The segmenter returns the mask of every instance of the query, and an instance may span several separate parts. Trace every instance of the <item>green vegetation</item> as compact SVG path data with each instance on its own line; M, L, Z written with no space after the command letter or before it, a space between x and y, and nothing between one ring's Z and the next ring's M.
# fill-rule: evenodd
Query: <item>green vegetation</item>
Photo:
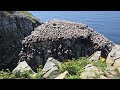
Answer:
M36 21L33 15L30 13L26 11L18 11L23 14L28 18L34 23L36 22Z
M26 11L20 11L20 12L30 18L34 16L30 13Z
M14 74L7 69L8 70L4 70L0 71L0 79L42 79L42 74L43 76L42 72L42 68L40 66L37 71L38 72L34 74L30 71L18 72L17 72Z
M84 71L84 67L91 62L88 60L87 59L87 58L82 57L82 58L76 60L72 59L74 60L69 60L66 62L62 63L61 68L60 67L61 72L63 72L67 70L68 71L70 75L67 77L66 78L66 79L70 79L74 78L72 79L76 78L80 78L81 71L82 73Z
M106 70L107 66L105 62L101 62L100 60L96 62L93 62L93 65L99 68L103 71Z
M84 67L89 64L92 64L97 67L101 69L103 72L106 71L107 66L106 63L100 60L96 61L98 62L90 61L86 58L84 57L81 58L76 60L75 59L66 61L67 62L64 62L61 64L60 71L62 73L66 71L68 71L68 73L70 74L66 75L65 79L81 79L81 77L80 77L82 72L84 72ZM44 67L40 66L37 70L37 73L34 74L29 71L27 71L20 73L22 72L16 72L18 73L14 74L7 69L8 70L4 70L0 71L0 79L42 79L43 74L42 72L42 68ZM96 78L97 80L99 77L99 75L97 75ZM119 73L118 78L120 75Z

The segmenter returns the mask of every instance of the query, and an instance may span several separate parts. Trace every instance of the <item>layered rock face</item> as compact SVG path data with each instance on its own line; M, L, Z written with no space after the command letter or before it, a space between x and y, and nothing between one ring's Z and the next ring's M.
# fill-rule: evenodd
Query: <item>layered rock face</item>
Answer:
M19 59L18 55L20 51L21 47L21 42L24 38L25 37L29 35L30 35L31 31L33 31L33 29L39 25L41 25L41 22L33 17L32 16L30 20L25 14L24 14L19 11L20 12L14 11L9 11L11 12L4 11L0 11L0 69L4 69L8 68L11 69L15 68L16 65Z
M111 50L114 45L114 43L109 40L102 35L91 28L83 24L64 20L51 20L39 26L33 31L32 31L31 35L27 36L22 42L22 49L19 55L20 55L20 61L25 60L27 61L30 66L34 69L40 65L44 65L46 61L49 57L53 57L58 60L61 61L65 61L65 60L74 58L77 59L84 56L89 56L95 52L96 51L101 51L101 53L102 57L106 58L108 54Z

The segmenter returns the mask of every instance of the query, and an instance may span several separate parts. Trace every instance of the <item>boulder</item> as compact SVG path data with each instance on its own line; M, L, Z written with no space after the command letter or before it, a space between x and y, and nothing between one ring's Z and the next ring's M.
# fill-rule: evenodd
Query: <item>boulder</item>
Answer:
M97 67L92 65L93 64L89 64L84 67L84 72L81 73L81 78L84 79L96 78L98 76L96 75L100 75L103 74L102 70L98 69Z
M58 68L56 67L52 67L52 69L48 70L43 76L43 78L48 79L53 79L57 77L60 73Z
M17 66L12 72L14 75L17 71L18 72L30 71L34 74L35 73L27 63L26 61L21 61L23 62L20 62Z
M81 79L85 79L94 78L96 77L96 74L93 72L87 71L89 72L85 72L81 73L81 77L80 75Z
M115 63L113 65L114 69L118 69L116 68L120 67L120 58L119 60L115 60Z
M54 67L60 68L58 67L62 64L60 62L56 60L52 57L49 57L47 60L46 64L45 64L43 69L42 70L43 73L45 73Z
M115 44L115 45L112 49L110 53L109 53L107 58L106 61L106 62L108 66L112 66L115 62L117 60L120 60L120 45ZM117 62L118 62L119 61L117 61Z
M69 75L68 71L66 71L62 73L55 78L53 79L65 79L65 77L68 73Z
M102 69L101 71L98 67L94 66L90 66L90 67L85 68L85 72L95 72L97 74L103 74Z
M97 51L92 55L91 56L89 60L92 61L98 61L101 55L101 51Z
M54 59L53 57L49 57L47 60L47 62L51 62L55 64L58 68L61 66L61 62L59 62L59 61Z
M53 58L54 57L49 57L47 60L46 65L45 63L44 67L42 71L44 75L43 74L43 78L51 78L52 79L56 77L60 74L59 69L58 69L61 63Z
M70 59L70 60L74 58L77 59L81 57L89 56L93 54L93 53L97 51L101 51L101 56L105 58L106 58L108 54L112 49L112 48L114 45L114 43L109 40L102 35L86 25L85 24L73 22L65 20L58 20L54 19L44 23L33 30L29 36L25 37L23 41L22 42L23 49L21 54L20 57L28 62L29 62L29 64L32 68L36 68L40 65L43 65L44 67L46 60L47 62L48 57L52 57L56 59L61 62ZM32 58L28 58L28 54L32 54Z

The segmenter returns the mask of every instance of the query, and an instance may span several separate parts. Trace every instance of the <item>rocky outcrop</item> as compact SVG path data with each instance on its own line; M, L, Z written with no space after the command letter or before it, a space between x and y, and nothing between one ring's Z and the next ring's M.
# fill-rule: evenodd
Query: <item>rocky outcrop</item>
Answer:
M83 24L64 20L51 20L47 22L36 28L35 29L29 36L25 37L25 38L22 42L22 46L23 46L20 54L19 54L21 58L20 57L20 61L25 60L26 60L33 69L42 64L43 65L44 65L48 57L53 57L58 60L61 61L74 58L76 59L84 56L88 56L92 55L95 51L101 51L101 56L105 58L106 58L108 54L112 49L112 48L114 45L114 43L109 40L102 35L91 28Z
M50 56L47 60L46 65L45 63L44 67L42 71L44 75L43 74L43 78L48 79L52 79L56 77L60 74L59 67L61 64L60 62L51 57Z
M23 12L21 11L0 11L0 69L3 69L10 68L8 69L13 70L17 64L17 63L19 59L18 55L21 49L21 42L24 38L25 37L29 35L30 35L31 31L33 31L35 27L38 27L36 26L41 25L41 22L34 17L27 14L29 13L24 11Z

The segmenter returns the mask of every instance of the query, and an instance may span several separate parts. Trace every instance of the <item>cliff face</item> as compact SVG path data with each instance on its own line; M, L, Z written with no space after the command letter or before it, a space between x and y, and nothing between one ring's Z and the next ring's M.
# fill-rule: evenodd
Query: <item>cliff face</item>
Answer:
M16 65L19 59L18 54L20 52L21 46L21 42L24 38L25 37L29 35L30 35L31 31L33 31L35 27L39 26L40 24L41 26L41 22L34 17L29 15L28 14L28 13L24 11L25 12L17 11L0 11L0 69L4 69L7 68L11 69L15 68Z
M46 61L49 57L55 57L53 58L60 60L58 61L63 61L69 59L75 58L76 59L85 56L89 56L98 50L102 52L102 57L106 58L108 54L111 50L114 45L114 43L109 40L99 33L96 32L96 31L89 27L80 23L78 23L62 20L51 20L39 26L28 36L22 41L22 49L19 55L20 55L20 61L25 60L27 61L30 66L34 69L35 69L40 65L44 65Z

